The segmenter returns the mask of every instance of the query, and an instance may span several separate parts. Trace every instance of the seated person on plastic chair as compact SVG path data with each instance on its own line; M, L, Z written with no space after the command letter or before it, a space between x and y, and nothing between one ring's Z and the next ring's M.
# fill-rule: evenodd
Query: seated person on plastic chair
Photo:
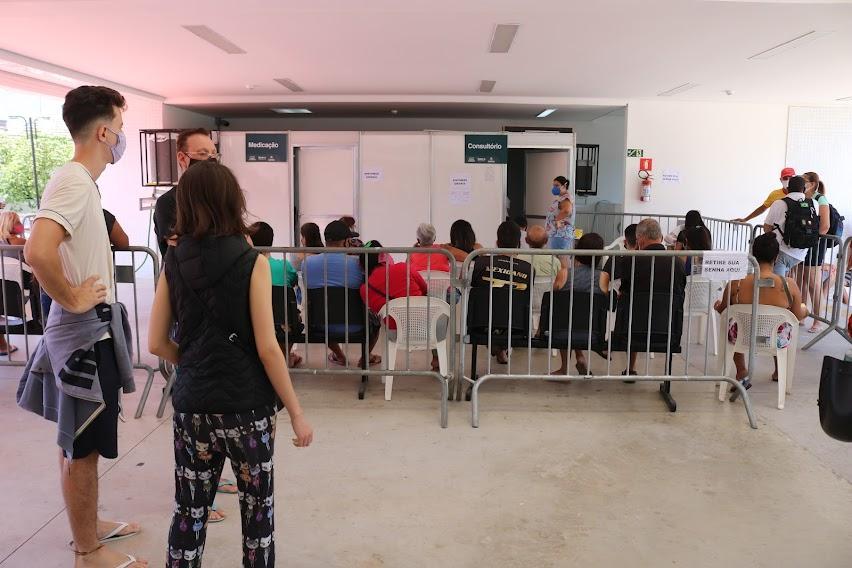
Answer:
M616 264L613 278L621 280L620 301L629 302L632 293L636 297L653 294L661 294L670 295L668 306L671 309L678 304L682 305L685 296L686 276L683 262L677 257L659 258L642 256L633 258L624 258ZM659 223L653 219L644 219L636 226L636 241L638 250L664 251L663 236ZM629 360L628 369L621 374L628 375L636 375L635 367L637 351L632 351L628 355ZM616 330L621 328L617 319ZM602 273L601 284L606 275ZM627 333L635 333L632 329Z
M413 267L403 263L388 263L389 258L386 253L359 255L359 261L367 276L366 281L360 288L360 292L362 299L369 308L372 314L378 314L388 301L395 299L409 297L424 297L428 295L428 285L421 275ZM440 341L446 338L448 323L447 317L442 317L438 324L436 340ZM391 317L386 323L388 336L391 341L396 341L397 329L397 324ZM365 248L378 248L382 246L378 241L372 240L365 243ZM432 371L438 371L438 363L437 352L433 350Z
M303 263L303 276L306 289L319 289L327 287L343 287L357 290L364 282L364 274L356 256L338 252L332 253L325 252L306 257ZM355 238L347 225L338 219L329 223L324 230L324 236L327 248L344 248L349 246L350 239ZM338 343L329 341L328 346L331 353L327 356L330 362L342 366L346 365L346 357ZM344 334L347 330L346 324L330 324L327 332ZM348 326L348 333L364 332L363 325L353 324ZM369 365L379 365L382 359L376 355L369 355ZM377 339L378 333L371 330L370 352Z
M766 233L755 238L752 247L752 254L759 263L760 271L759 280L772 280L772 286L761 286L759 290L759 304L782 307L788 309L801 321L808 316L807 306L802 303L801 291L793 278L779 276L773 271L779 252L779 244L774 234ZM721 300L716 301L715 306L716 312L723 313L730 304L751 304L754 290L754 275L748 275L744 279L730 282L725 289ZM744 353L734 353L733 357L736 368L736 378L747 389L751 388L750 379L745 379L748 373ZM737 327L726 322L728 341L736 340ZM777 382L777 359L772 379ZM734 389L731 396L735 399L739 391ZM789 339L789 332L783 335Z
M560 293L565 294L570 294L572 289L576 292L582 292L596 294L604 294L599 285L601 271L595 266L598 256L574 256L570 278L567 278L566 284ZM599 251L603 249L604 242L601 236L596 233L586 233L576 243L575 250L594 250ZM585 353L582 349L573 349L576 360L576 368L579 374L584 375L590 374ZM554 375L562 375L567 374L568 356L568 349L560 349L562 366L550 374Z
M553 279L553 290L559 290L564 286L568 276L568 269L561 262L559 256L553 255L538 255L522 254L517 257L531 264L536 278L542 278ZM548 244L548 236L545 229L539 225L529 226L526 236L526 242L531 250L542 249Z
M616 267L615 265L621 262L630 262L630 257L610 257L604 265L600 280L600 287L604 293L609 293L611 288L617 292L620 286L620 282L616 282L613 277ZM631 224L625 228L623 237L616 241L621 241L617 250L637 250L636 237L636 224Z
M471 287L487 287L491 286L495 288L510 286L516 291L530 293L533 277L533 270L529 262L504 254L492 255L485 255L477 257L474 263L471 280ZM496 247L516 249L520 246L520 237L521 231L517 224L512 221L505 221L498 226ZM504 364L508 362L506 349L493 346L491 355L496 356L498 363Z
M273 293L276 287L293 288L297 285L298 279L297 271L288 260L271 257L269 253L263 253L268 260L270 265ZM256 247L271 247L274 239L274 232L271 226L264 222L260 221L253 224L249 227L252 244ZM297 353L291 351L288 362L290 367L296 367L301 364L303 358ZM282 351L286 354L291 350L281 342ZM286 327L285 322L280 324L282 330L290 332Z

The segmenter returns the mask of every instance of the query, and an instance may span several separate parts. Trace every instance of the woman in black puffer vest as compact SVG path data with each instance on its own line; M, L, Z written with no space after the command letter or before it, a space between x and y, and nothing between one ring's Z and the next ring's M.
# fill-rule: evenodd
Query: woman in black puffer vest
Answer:
M202 162L185 171L176 190L177 211L176 242L167 250L155 297L149 329L149 350L178 366L174 389L175 511L169 535L167 565L171 567L200 566L205 543L207 519L226 457L237 476L243 522L243 565L258 568L274 567L273 459L276 413L282 401L291 418L297 448L310 445L313 434L296 397L274 329L271 300L271 279L268 261L251 247L246 238L244 195L230 169L212 162ZM169 331L177 321L177 342L170 340Z

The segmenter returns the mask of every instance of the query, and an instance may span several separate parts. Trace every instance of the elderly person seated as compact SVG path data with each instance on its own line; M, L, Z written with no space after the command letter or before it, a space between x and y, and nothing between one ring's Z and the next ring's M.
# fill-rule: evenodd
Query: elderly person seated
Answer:
M548 279L553 279L553 290L560 290L566 283L568 271L565 265L561 262L559 257L555 255L537 254L538 255L522 254L517 257L532 264L535 278ZM546 231L542 226L535 225L529 227L526 236L526 242L531 250L542 249L548 244L548 236Z
M419 271L431 271L450 272L449 260L446 255L439 253L411 253L409 262L412 270ZM433 225L426 223L421 223L418 227L416 233L416 239L415 247L430 248L439 248L435 245L436 231Z
M779 254L780 248L774 233L766 233L755 238L752 247L752 254L758 262L760 269L759 280L772 280L772 286L760 286L758 294L759 304L782 307L791 311L802 322L808 315L808 308L802 301L801 291L793 278L779 276L772 271ZM751 304L755 282L755 275L751 274L740 280L730 282L726 287L721 300L715 302L715 309L721 314L730 304ZM744 353L735 353L733 357L736 368L736 378L747 389L751 388L751 382L746 377L748 373ZM777 359L772 379L777 382ZM728 335L736 332L736 328L729 328ZM732 396L735 400L738 390L734 390ZM789 338L789 333L783 335Z

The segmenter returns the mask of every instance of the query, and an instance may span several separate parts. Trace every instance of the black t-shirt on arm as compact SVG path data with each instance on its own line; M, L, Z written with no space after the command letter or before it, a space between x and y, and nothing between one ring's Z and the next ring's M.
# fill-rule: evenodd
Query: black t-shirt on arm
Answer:
M116 217L112 213L105 209L103 209L104 220L105 220L107 231L108 236L110 236L116 221Z
M162 257L164 257L168 248L167 240L172 235L176 221L176 189L173 187L156 200L153 218L154 229L158 244Z

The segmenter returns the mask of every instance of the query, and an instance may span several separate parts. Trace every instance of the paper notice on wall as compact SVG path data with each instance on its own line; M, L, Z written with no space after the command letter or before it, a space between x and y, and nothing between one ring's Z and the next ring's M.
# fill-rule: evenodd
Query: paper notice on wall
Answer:
M456 174L449 177L449 198L450 204L455 205L468 204L471 200L471 178L469 174Z
M663 170L661 178L662 182L667 183L671 183L675 184L680 183L680 172L672 170Z
M744 278L748 274L748 270L750 265L747 253L740 252L718 251L705 251L701 265L701 270L700 275L715 281L722 281L740 279Z
M370 168L362 170L363 181L367 182L374 181L383 181L383 168Z

